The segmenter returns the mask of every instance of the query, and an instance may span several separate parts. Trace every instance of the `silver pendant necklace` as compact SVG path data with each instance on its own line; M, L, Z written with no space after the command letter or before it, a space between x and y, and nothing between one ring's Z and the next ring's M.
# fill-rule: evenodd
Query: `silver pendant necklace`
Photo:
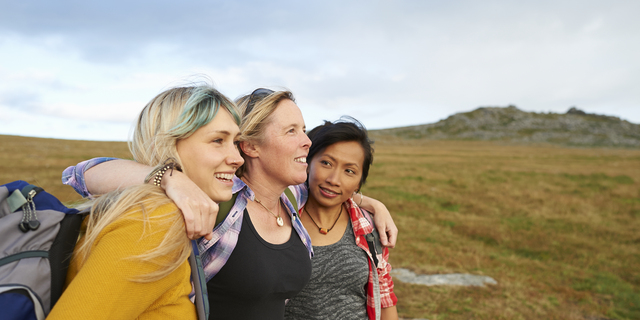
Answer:
M268 211L268 212L276 218L276 222L279 227L285 226L284 225L284 221L282 217L280 215L279 209L278 211L278 215L275 214L264 205L259 199L255 199L255 201Z

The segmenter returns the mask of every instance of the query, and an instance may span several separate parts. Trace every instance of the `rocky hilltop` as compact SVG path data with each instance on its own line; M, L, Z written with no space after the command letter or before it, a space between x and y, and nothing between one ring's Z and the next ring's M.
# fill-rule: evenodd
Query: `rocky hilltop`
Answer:
M635 148L640 147L640 125L631 123L616 117L586 113L573 107L565 114L524 112L513 105L506 107L481 107L470 112L455 114L437 123L372 131L372 138L389 135L409 139L454 140L497 140L527 143L550 143L577 146L595 146L628 147Z

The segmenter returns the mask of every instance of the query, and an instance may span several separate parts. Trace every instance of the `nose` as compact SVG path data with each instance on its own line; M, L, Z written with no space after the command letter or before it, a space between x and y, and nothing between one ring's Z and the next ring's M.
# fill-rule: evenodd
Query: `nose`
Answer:
M238 146L234 145L233 146L229 151L226 158L226 163L231 166L237 169L238 168L244 164L244 160L242 156L240 155L239 151Z
M326 180L327 183L334 186L339 186L340 184L340 170L336 168L332 168L330 173L327 175Z
M306 133L301 136L303 136L301 144L302 148L308 148L310 147L312 143L308 136L307 137Z

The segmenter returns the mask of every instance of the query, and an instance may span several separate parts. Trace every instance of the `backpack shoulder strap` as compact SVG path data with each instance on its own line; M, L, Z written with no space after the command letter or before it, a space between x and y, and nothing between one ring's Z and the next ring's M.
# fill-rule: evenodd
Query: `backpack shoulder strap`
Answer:
M285 194L288 199L289 199L293 206L296 211L296 215L297 214L299 210L298 206L297 201L291 190L288 188L287 187L284 191Z
M198 248L197 241L192 240L192 251L189 258L189 262L191 267L191 278L195 291L195 297L194 302L197 310L198 320L208 320L210 311L206 280Z
M364 210L358 208L369 222L372 225L373 229L371 233L365 235L370 252L376 266L378 266L378 254L382 254L382 246L380 241L380 237L373 220L369 214Z
M229 201L227 201L219 203L219 209L218 214L216 220L215 226L217 226L224 221L224 220L229 213L235 202L239 193L240 192L236 192Z

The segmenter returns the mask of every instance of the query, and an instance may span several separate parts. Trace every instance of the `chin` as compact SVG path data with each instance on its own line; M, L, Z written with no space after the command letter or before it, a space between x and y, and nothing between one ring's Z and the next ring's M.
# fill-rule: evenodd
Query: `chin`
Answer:
M209 195L212 200L217 203L229 201L232 197L232 193L230 189L228 192L214 193Z
M323 207L331 207L342 204L342 203L347 200L345 198L344 200L339 197L331 199L325 198L319 190L310 190L309 195L309 197L313 197L318 204Z
M298 185L303 183L306 182L307 178L306 171L305 174L299 177L295 177L294 175L294 182L290 185Z

